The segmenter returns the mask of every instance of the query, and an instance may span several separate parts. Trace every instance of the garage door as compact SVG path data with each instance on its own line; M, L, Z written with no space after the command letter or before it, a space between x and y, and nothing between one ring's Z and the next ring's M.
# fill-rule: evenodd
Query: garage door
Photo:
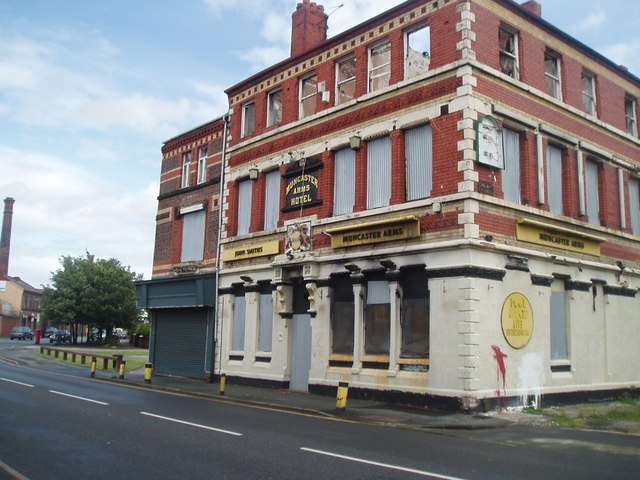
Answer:
M207 332L207 320L210 310L206 308L178 309L156 310L155 315L155 328L153 357L154 372L161 374L197 378L202 378L206 376L205 367Z

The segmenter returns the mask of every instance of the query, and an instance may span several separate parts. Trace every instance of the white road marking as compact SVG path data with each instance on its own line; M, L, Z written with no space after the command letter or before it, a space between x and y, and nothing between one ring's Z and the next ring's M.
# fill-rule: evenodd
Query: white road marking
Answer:
M1 461L0 462L0 470L3 470L17 480L29 480L29 478L25 476L11 467L5 463Z
M32 388L34 388L34 385L29 384L13 380L5 378L0 378L0 380L11 383L27 387Z
M195 427L203 429L236 436L241 436L244 434L235 432L198 424L180 420L168 417L161 416L146 412L139 412L143 415L164 420Z
M377 462L338 454L314 449L301 447L301 450L309 452L355 462L401 471L434 478L444 480L465 480L461 478L443 475L425 471L413 469L405 467Z
M77 396L57 391L51 390L49 390L49 392L54 394L72 398L88 402L106 406L109 405L108 403L95 400L84 397Z

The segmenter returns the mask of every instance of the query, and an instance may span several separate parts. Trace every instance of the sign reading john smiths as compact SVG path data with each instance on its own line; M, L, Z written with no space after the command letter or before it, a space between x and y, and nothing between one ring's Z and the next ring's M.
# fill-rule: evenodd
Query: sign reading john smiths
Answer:
M322 203L318 196L318 170L321 165L311 161L308 159L306 168L297 168L285 174L286 182L285 194L286 198L286 205L283 211L298 209L321 204Z

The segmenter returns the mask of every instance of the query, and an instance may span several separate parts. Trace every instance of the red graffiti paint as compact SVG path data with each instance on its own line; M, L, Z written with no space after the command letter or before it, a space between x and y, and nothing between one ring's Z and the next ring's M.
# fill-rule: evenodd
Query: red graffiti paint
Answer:
M503 390L506 390L506 366L504 360L507 356L507 354L503 353L498 346L492 345L491 349L492 348L494 352L493 358L495 359L498 367L498 379L499 381L501 376L502 382Z

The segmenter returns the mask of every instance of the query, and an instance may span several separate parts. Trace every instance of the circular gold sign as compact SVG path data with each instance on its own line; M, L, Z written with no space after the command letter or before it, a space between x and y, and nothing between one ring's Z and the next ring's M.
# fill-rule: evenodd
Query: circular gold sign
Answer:
M530 303L526 297L520 293L513 293L506 298L502 308L501 321L503 334L509 345L516 349L520 349L527 345L531 338L533 327L533 312Z

